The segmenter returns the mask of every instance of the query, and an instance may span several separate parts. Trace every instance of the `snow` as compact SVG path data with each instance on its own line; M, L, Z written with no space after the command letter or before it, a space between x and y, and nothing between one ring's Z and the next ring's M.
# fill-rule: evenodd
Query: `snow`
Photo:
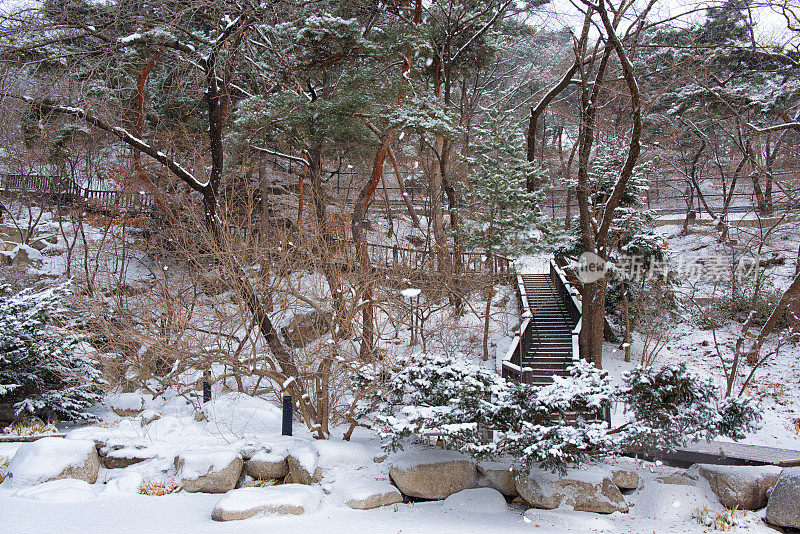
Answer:
M410 299L415 298L419 296L421 292L421 289L415 288L408 288L406 289L405 289L400 292L403 297L406 298Z
M43 501L51 503L67 503L80 502L90 500L96 497L96 490L94 486L82 480L68 479L61 479L48 482L31 487L24 488L13 493L12 497L22 498Z
M112 396L108 402L109 406L114 410L125 411L141 411L145 403L145 400L141 394L130 392L132 393L121 393L115 396Z
M85 464L87 457L95 451L95 442L87 440L70 440L53 437L46 437L36 441L22 444L17 450L10 462L8 468L8 473L12 476L5 480L1 486L16 487L41 483L50 478L56 477L69 467L81 467Z
M119 470L124 472L119 476L115 476L107 481L105 485L104 494L138 494L140 485L144 482L144 478L141 473L124 470Z
M278 486L262 487L246 487L230 491L218 502L215 508L230 512L242 512L262 507L277 508L285 506L301 507L306 513L314 511L319 508L324 495L321 488L299 484L286 484Z
M508 507L504 497L500 492L492 488L475 488L460 491L449 496L443 501L443 509L449 511L457 512L461 514L468 514L487 515L508 513Z
M246 434L281 434L282 414L281 410L266 400L238 393L232 392L219 396L203 405L202 412L211 424L215 425L222 433L240 437Z

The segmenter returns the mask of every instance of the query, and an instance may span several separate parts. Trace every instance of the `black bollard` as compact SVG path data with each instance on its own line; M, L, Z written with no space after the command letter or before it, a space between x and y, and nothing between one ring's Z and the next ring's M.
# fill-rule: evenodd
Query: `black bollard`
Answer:
M288 392L284 392L282 399L282 412L283 416L282 421L282 435L288 436L292 436L292 423L293 417L292 412L293 408L292 397Z
M210 374L209 370L204 372L203 391L203 403L209 402L212 397L211 393Z

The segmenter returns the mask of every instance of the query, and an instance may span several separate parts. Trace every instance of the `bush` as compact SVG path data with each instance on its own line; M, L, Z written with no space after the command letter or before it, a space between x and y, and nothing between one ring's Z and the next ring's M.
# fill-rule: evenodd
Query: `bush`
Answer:
M86 410L100 400L102 380L96 361L74 351L78 341L69 327L72 322L62 303L70 291L68 283L37 293L27 289L15 295L8 295L8 285L0 288L0 375L0 401L13 404L17 417L34 416L49 420L85 420L94 418Z
M469 363L442 356L407 362L388 382L386 388L372 396L362 410L373 413L374 423L389 450L401 448L403 439L412 436L438 435L447 447L481 458L504 454L514 456L526 469L535 466L561 471L569 464L577 464L589 457L633 450L668 449L685 442L725 435L738 440L758 420L755 403L748 399L718 399L714 383L687 371L684 365L670 365L659 370L641 367L624 375L622 388L612 388L605 372L581 361L571 368L569 377L554 377L553 385L538 387L507 381L491 371ZM634 414L630 422L612 431L598 415L615 400L626 401ZM496 439L486 442L481 441L481 429L497 431Z

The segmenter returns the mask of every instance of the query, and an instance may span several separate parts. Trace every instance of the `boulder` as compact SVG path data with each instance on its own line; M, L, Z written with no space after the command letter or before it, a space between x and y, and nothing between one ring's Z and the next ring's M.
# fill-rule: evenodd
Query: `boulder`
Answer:
M219 493L225 493L235 488L241 474L243 462L240 456L234 451L227 449L205 449L201 450L183 452L176 456L174 463L176 474L184 490L188 492Z
M46 437L33 442L23 443L17 450L7 468L8 476L3 485L18 486L32 485L62 479L77 479L92 484L96 482L100 463L94 440L76 440L51 437Z
M737 466L698 464L689 469L689 475L696 474L707 480L712 490L718 497L722 505L728 508L737 508L747 510L757 510L767 505L767 493L776 483L781 472L781 468L774 466Z
M422 451L405 453L399 456L393 461L389 471L391 479L402 493L411 497L436 500L443 499L456 492L475 487L477 480L477 471L475 462L468 457L457 452L438 449L431 449Z
M146 426L162 418L162 414L160 412L152 410L146 410L140 413L140 423L142 427Z
M783 469L769 497L766 512L766 521L770 524L781 527L800 529L800 467Z
M500 462L480 462L477 467L480 472L487 480L490 486L498 490L504 495L512 497L518 496L515 481L515 470L511 465Z
M104 447L100 449L101 455L101 462L104 467L108 469L120 469L154 458L156 455L154 451L141 447L118 447L112 448Z
M495 489L491 488L475 488L460 491L449 496L442 503L444 510L457 512L461 514L477 514L482 516L492 514L500 514L508 512L508 506L502 493Z
M10 253L10 265L19 269L26 269L30 267L40 267L44 259L43 255L35 249L26 245L17 245Z
M318 464L318 455L317 451L309 446L299 446L293 450L286 458L291 479L292 482L300 484L309 485L318 482L322 479L322 471Z
M281 329L281 333L288 345L293 348L300 348L317 339L328 332L330 328L331 315L328 313L320 313L315 310L309 313L295 315L292 321L285 327Z
M282 479L289 473L289 469L285 453L276 453L263 449L254 453L249 459L244 462L244 469L246 474L258 479Z
M403 502L403 497L397 489L387 481L382 481L370 479L361 479L359 480L350 480L336 485L335 492L340 495L347 506L354 509L366 510L398 503Z
M547 509L553 509L565 505L572 506L573 510L600 513L627 512L629 507L619 489L606 473L591 470L585 471L576 469L569 472L564 477L560 477L550 472L541 470L534 470L526 476L519 475L516 480L516 488L522 498L534 508Z
M637 473L633 471L622 469L612 469L612 481L620 490L633 490L638 488L639 482L639 477Z
M218 521L240 520L263 515L299 515L316 510L322 501L323 493L319 488L296 484L285 484L271 487L246 487L230 491L218 502L212 512L212 519Z
M122 417L133 417L138 415L144 410L144 399L142 395L137 393L122 393L110 399L109 406L114 412L116 414Z

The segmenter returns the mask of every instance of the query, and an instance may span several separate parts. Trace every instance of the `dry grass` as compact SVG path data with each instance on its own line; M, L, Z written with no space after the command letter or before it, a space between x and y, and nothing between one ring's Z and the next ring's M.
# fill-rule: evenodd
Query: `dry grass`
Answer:
M155 496L162 496L174 493L180 490L180 486L179 486L173 482L155 482L143 481L138 487L139 494Z
M42 421L37 421L22 422L15 422L3 429L3 434L8 435L21 437L55 433L59 431L53 422L46 423Z
M715 530L726 531L732 531L737 524L736 514L739 508L727 508L722 512L718 512L710 511L706 506L695 508L692 514L692 518L700 525L710 527Z
M277 479L252 479L245 482L244 487L268 487L277 485L282 484L282 481Z
M9 461L8 459L4 457L0 457L0 483L2 483L8 475L7 471L8 467Z

